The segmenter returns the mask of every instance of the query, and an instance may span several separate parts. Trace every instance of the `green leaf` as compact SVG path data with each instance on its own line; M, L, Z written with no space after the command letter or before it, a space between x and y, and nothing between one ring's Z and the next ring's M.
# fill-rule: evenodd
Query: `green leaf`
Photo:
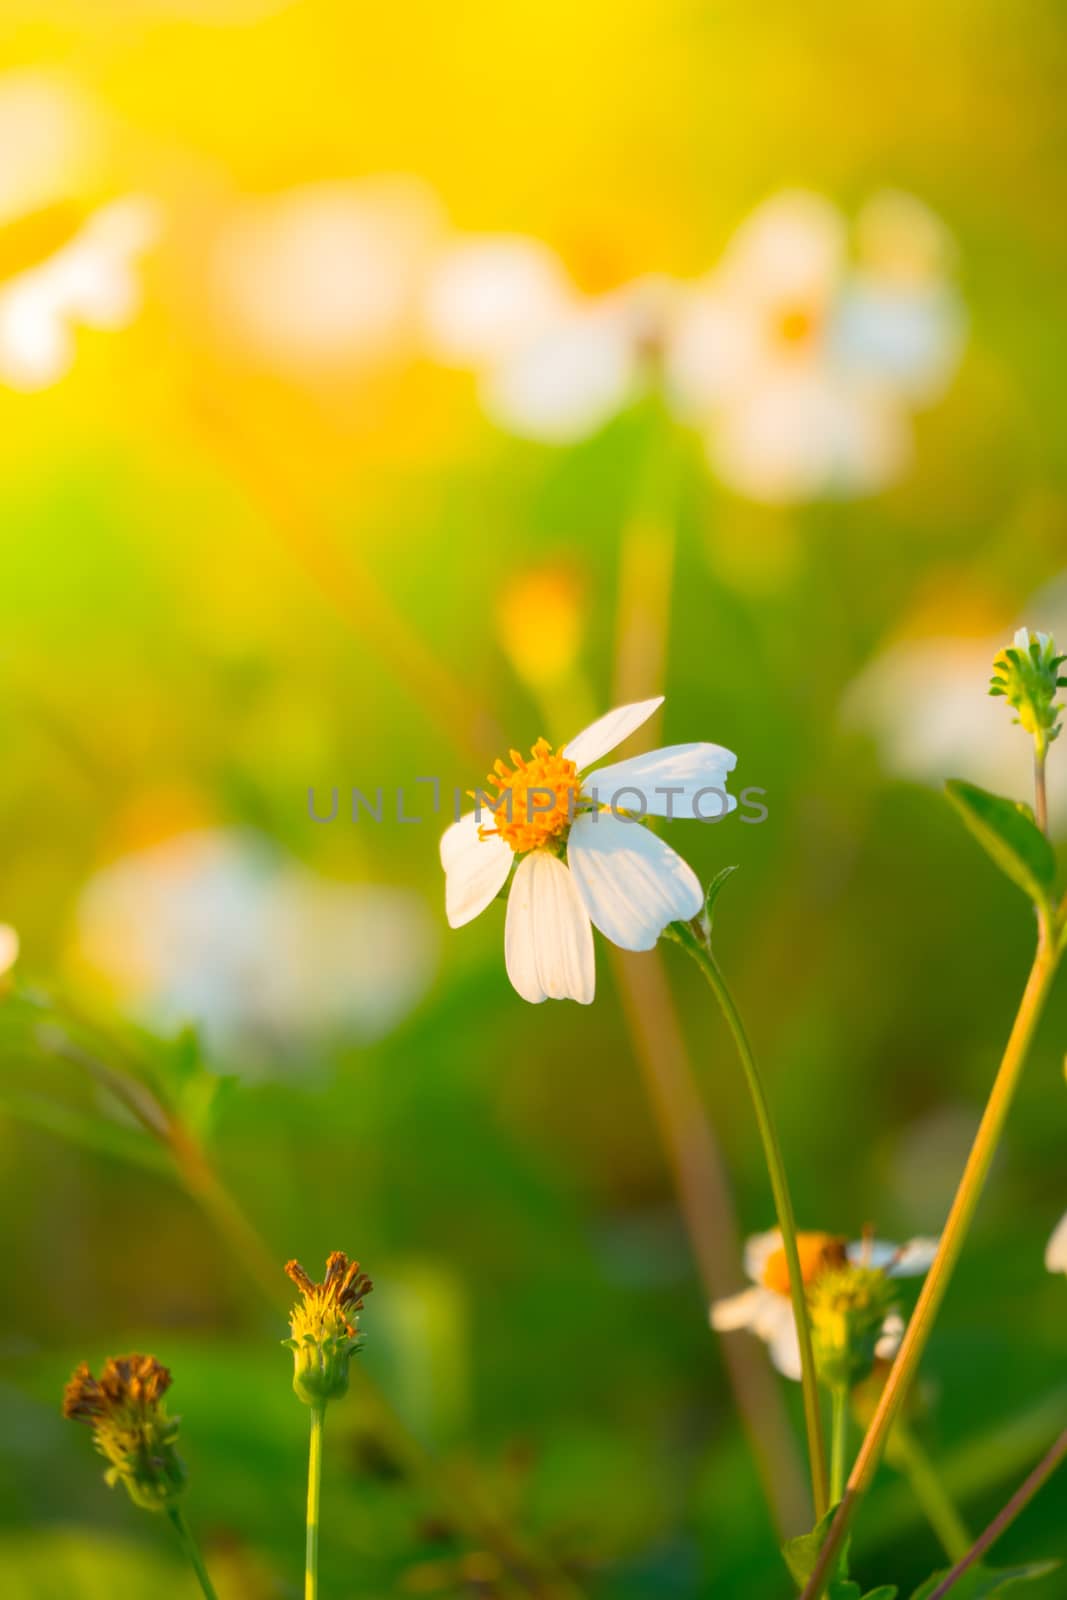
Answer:
M708 887L705 898L705 912L709 930L713 923L714 906L719 894L727 881L738 868L738 864L725 866L711 881Z
M995 1569L982 1566L975 1567L954 1584L949 1592L953 1600L994 1600L1016 1586L1042 1578L1057 1570L1061 1563L1056 1560L1046 1560L1009 1568ZM932 1575L912 1595L911 1600L927 1600L947 1575L946 1569Z
M1036 825L1029 807L993 794L961 780L950 780L946 785L947 796L968 828L998 867L1040 907L1047 907L1056 874L1056 863L1050 842Z
M173 1164L167 1152L140 1129L131 1128L42 1097L4 1091L0 1095L0 1115L8 1115L24 1124L31 1125L105 1157L118 1159L169 1176L173 1176Z
M813 1572L821 1549L829 1531L837 1506L832 1506L810 1532L790 1539L782 1547L782 1554L792 1576L801 1589L805 1586ZM847 1581L847 1557L848 1543L847 1539L837 1558L836 1571L831 1584L831 1593ZM854 1600L845 1590L833 1600Z

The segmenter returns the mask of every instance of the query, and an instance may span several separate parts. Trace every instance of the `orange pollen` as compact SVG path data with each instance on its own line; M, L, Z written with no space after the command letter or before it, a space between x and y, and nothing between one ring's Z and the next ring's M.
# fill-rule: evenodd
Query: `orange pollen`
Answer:
M801 1232L796 1236L803 1283L808 1288L825 1270L844 1265L847 1259L844 1238L823 1232ZM784 1247L780 1247L768 1257L763 1269L762 1281L765 1287L783 1296L790 1295L788 1267Z
M509 752L513 767L498 759L487 781L497 789L497 795L487 797L493 818L478 829L481 837L499 836L518 854L541 847L564 835L574 819L581 788L576 766L541 737L534 745L528 760L515 750ZM487 815L486 796L481 796L483 810Z
M775 332L780 343L795 348L810 343L818 330L819 320L817 313L811 308L799 304L781 308L775 320Z

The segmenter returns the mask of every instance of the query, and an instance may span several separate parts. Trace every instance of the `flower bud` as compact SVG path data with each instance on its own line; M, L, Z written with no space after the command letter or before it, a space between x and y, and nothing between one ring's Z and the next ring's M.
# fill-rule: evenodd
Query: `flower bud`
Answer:
M829 1388L848 1388L871 1371L893 1297L893 1285L882 1270L868 1265L848 1263L819 1275L809 1287L808 1298L814 1355L820 1379Z
M361 1344L357 1315L373 1285L356 1260L351 1263L342 1251L330 1254L323 1283L315 1283L296 1260L288 1262L285 1271L301 1290L301 1298L290 1313L291 1338L282 1342L294 1353L294 1391L304 1403L317 1408L347 1392L350 1360Z
M108 1359L98 1381L84 1362L76 1369L65 1391L63 1413L68 1419L86 1422L92 1428L95 1447L111 1463L104 1477L110 1485L122 1482L135 1505L157 1512L171 1505L185 1489L186 1470L174 1447L180 1419L168 1417L162 1397L172 1382L170 1371L148 1355L135 1354Z
M1067 682L1058 672L1067 657L1056 654L1054 642L1050 635L1022 628L1015 634L1013 644L996 657L989 692L990 696L1003 696L1017 713L1015 720L1033 737L1039 754L1043 757L1049 745L1059 734L1061 706L1055 704L1057 689Z

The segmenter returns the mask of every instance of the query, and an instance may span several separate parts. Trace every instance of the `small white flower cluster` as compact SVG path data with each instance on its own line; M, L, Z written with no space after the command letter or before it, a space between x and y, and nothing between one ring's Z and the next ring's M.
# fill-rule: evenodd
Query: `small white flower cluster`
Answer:
M938 397L955 368L962 343L963 315L951 278L951 244L940 222L919 201L894 191L876 195L859 212L851 241L845 219L825 197L799 189L771 197L742 224L713 272L691 281L649 275L596 294L584 291L546 242L518 234L454 234L433 194L415 178L378 178L315 184L247 203L223 232L214 256L219 320L259 358L295 376L419 354L474 374L483 408L497 427L548 444L569 445L594 433L654 383L678 420L703 432L711 466L737 492L769 502L872 493L891 483L908 463L911 410Z

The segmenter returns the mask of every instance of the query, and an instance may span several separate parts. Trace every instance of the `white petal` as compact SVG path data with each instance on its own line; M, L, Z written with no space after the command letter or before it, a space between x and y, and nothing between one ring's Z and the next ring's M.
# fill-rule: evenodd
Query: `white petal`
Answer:
M647 721L663 703L664 697L658 696L651 699L615 708L584 729L565 746L562 752L582 772L618 745Z
M736 1294L713 1302L710 1309L710 1322L713 1329L722 1332L753 1328L758 1317L762 1299L769 1291L755 1286Z
M875 1347L875 1355L882 1360L892 1360L897 1353L905 1330L905 1322L898 1312L892 1311L885 1318L880 1335Z
M637 371L636 350L625 321L620 317L583 309L572 313L521 347L513 357L496 368L485 385L485 410L498 425L522 437L553 444L573 443L595 432L628 402L635 384Z
M933 402L945 388L958 364L964 341L964 317L957 298L946 288L932 289L897 284L875 277L867 278L857 275L835 310L831 335L834 351L852 371L868 377L918 404Z
M512 850L502 839L494 836L481 840L478 833L479 821L478 813L470 813L447 829L440 841L440 857L446 876L446 914L450 927L457 928L469 923L485 909L504 885L514 858ZM483 814L482 825L489 820Z
M898 1278L925 1275L938 1251L939 1239L920 1236L900 1246L885 1240L865 1239L850 1242L846 1248L848 1259L855 1264L883 1269L888 1277Z
M1067 1213L1065 1213L1050 1238L1045 1255L1045 1265L1048 1271L1055 1273L1062 1272L1067 1273Z
M780 1309L776 1313L774 1327L760 1334L768 1343L773 1364L785 1376L794 1381L801 1381L802 1371L799 1344L791 1303L783 1298L775 1296L780 1302Z
M686 819L715 820L737 807L737 800L726 793L727 776L736 767L736 754L712 743L697 743L663 748L598 769L587 777L586 791L594 791L600 805L612 805L617 794L617 809L631 810L643 815Z
M594 998L595 977L592 930L571 874L557 857L540 849L522 859L509 893L505 933L505 957L508 976L520 996L534 1004L547 999L572 999L588 1005Z
M782 1232L775 1228L750 1237L746 1240L744 1248L744 1267L747 1275L756 1283L762 1283L766 1264L771 1255L783 1248Z
M936 1256L940 1242L939 1238L927 1237L917 1237L904 1244L900 1249L894 1261L887 1269L887 1276L896 1278L926 1275Z
M442 253L431 274L427 294L425 316L431 348L439 358L456 365L484 366L505 360L541 332L543 328L565 314L574 296L559 258L541 241L517 235L483 235L461 241Z
M750 214L730 241L719 274L752 302L770 308L825 304L840 277L846 242L844 221L831 203L822 196L805 190L788 190L771 197Z
M849 1261L854 1264L867 1266L878 1269L888 1269L902 1248L893 1242L869 1238L864 1238L859 1240L851 1241L846 1245L846 1254Z
M568 844L568 860L581 897L595 925L620 948L635 951L652 949L668 923L693 918L703 905L703 890L691 868L664 842L639 823L622 821L607 812L580 813L572 827Z
M0 975L6 973L15 963L18 957L20 946L19 936L16 930L8 924L0 924Z
M723 407L710 439L711 462L724 480L739 493L766 503L790 503L824 496L842 498L877 492L896 479L907 465L912 442L905 411L877 387L817 361L776 360L753 371L746 386Z

